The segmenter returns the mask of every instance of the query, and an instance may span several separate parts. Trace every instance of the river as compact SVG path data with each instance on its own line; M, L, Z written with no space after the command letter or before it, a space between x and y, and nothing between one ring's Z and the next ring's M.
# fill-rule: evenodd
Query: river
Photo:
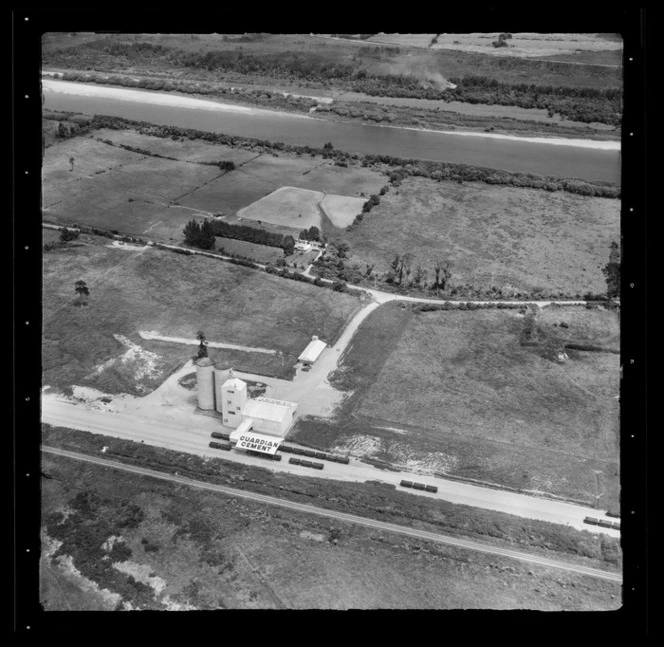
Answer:
M332 142L335 148L354 153L388 155L398 157L458 163L540 175L620 183L620 150L601 148L601 142L570 142L488 136L458 132L447 133L394 127L335 122L303 115L245 107L157 92L74 83L43 79L44 109L108 115L153 123L281 142L288 144L321 148L325 142Z

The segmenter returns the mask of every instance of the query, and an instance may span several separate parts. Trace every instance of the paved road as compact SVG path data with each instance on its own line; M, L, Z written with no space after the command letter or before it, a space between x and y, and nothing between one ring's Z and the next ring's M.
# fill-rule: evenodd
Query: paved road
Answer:
M47 446L43 446L42 451L48 453L88 462L110 468L161 479L189 486L244 498L271 505L276 505L292 510L357 524L379 530L387 531L470 550L507 557L540 566L559 569L621 583L622 575L610 572L493 546L472 540L461 539L437 533L406 527L290 501L271 496L239 490L225 486L198 481L145 468L137 467L78 453Z
M154 398L149 405L138 399L135 409L117 413L89 409L47 396L42 397L42 421L53 425L83 430L112 437L116 437L177 451L209 456L296 475L354 482L374 480L399 486L402 479L438 486L438 493L407 490L412 494L515 515L520 517L571 526L577 529L619 537L620 531L584 524L583 519L587 516L604 519L603 511L559 501L489 488L413 473L381 470L352 458L349 465L325 462L324 472L315 474L308 468L289 464L287 460L272 462L249 456L240 451L222 452L209 448L210 432L220 430L219 418L202 415L192 415L192 410L187 411L170 405L168 398L163 405L158 405L155 392L146 398Z

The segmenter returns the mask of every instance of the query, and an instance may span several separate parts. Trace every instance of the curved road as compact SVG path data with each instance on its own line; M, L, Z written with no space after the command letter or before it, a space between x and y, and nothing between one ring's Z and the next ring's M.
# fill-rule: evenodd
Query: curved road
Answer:
M402 534L408 536L449 545L461 548L510 558L544 567L555 568L619 583L623 581L620 574L597 569L502 548L483 543L379 521L274 497L190 479L153 470L124 464L52 447L44 446L41 451L73 459L93 463L102 466L203 489L243 498L270 505L275 505L299 512L318 515L341 521L358 524L375 529Z

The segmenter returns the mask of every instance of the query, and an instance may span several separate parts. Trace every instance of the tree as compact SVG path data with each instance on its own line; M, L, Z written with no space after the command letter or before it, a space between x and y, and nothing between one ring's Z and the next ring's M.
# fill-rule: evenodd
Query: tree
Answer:
M339 258L347 258L350 251L350 247L348 243L342 241L335 244Z
M233 170L235 170L236 166L234 162L232 161L219 161L217 164L220 169L229 172Z
M331 151L334 148L332 143L330 142L328 142L324 144L323 149L327 151Z
M610 248L609 261L602 271L605 277L607 288L607 298L611 299L620 298L621 268L621 252L617 242L612 242Z
M202 225L194 219L186 224L183 230L184 239L186 244L204 249L212 249L216 243L215 230L211 222L206 219Z
M417 265L413 278L413 282L415 286L420 287L423 283L426 287L426 283L427 271L421 265Z
M315 226L312 226L308 229L304 229L300 232L299 237L304 240L316 241L320 241L321 237L319 228Z
M80 280L75 282L75 291L78 296L78 300L77 305L81 305L84 304L83 298L89 296L89 290L86 284L83 280Z
M61 229L60 238L61 242L66 242L78 239L80 231L76 230L65 228Z
M198 241L200 237L200 225L196 220L192 220L187 223L183 229L183 233L186 244L196 246Z
M216 239L213 227L211 222L206 218L201 226L200 233L200 238L198 246L203 249L210 249L214 248L215 243Z
M74 167L75 159L72 155L69 159L70 167L70 172L74 170Z
M294 237L289 235L284 237L282 247L284 251L284 255L289 256L293 254L295 250L295 242Z
M207 344L205 334L202 330L198 330L196 337L200 342L199 344L197 358L208 357Z
M440 289L445 290L451 276L451 267L452 265L450 261L444 261L440 259L435 261L434 269L435 275L434 289L438 290Z
M63 139L68 137L68 133L69 134L67 129L62 122L58 122L58 137L63 138Z
M410 276L412 261L414 257L412 253L407 252L401 256L398 272L399 281L399 285L402 285L404 272L406 273L406 277Z

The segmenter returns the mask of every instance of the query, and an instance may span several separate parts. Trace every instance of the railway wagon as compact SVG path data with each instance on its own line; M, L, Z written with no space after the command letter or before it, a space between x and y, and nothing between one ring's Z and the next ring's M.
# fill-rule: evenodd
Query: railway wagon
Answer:
M405 480L402 480L400 483L401 486L407 488L412 488L413 486L413 482Z
M597 525L599 524L599 520L591 517L585 517L583 522L591 525Z
M228 440L226 441L230 440L230 434L225 433L221 432L211 432L211 437L219 439Z
M433 493L437 493L438 489L438 487L437 486L427 485L425 487L425 491Z
M229 451L230 450L232 445L229 443L221 443L213 441L209 442L209 447L217 449Z
M425 484L415 482L412 484L412 488L414 489L421 490L425 490L426 488Z

